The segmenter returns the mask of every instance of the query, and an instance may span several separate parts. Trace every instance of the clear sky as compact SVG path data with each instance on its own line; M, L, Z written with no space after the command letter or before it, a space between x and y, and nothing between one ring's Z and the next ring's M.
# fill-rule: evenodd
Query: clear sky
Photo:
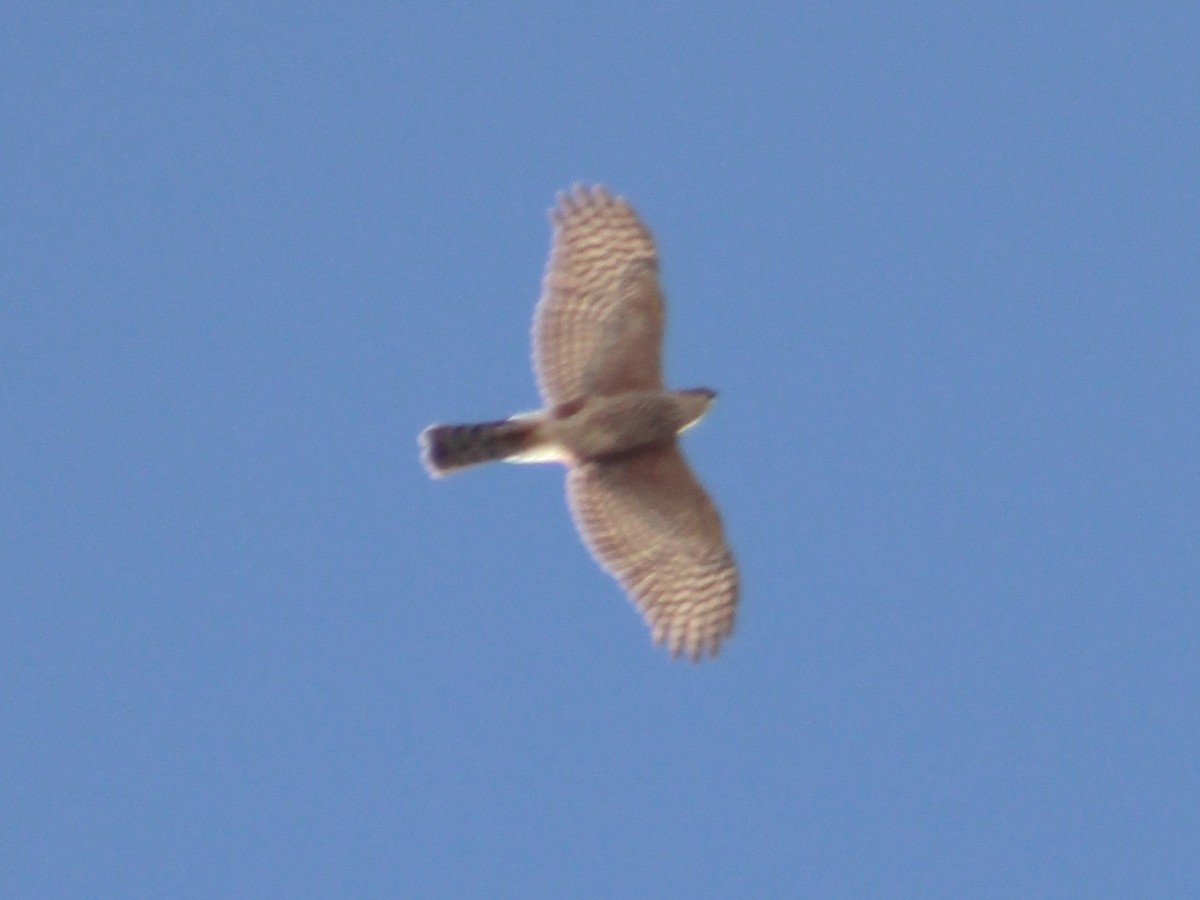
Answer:
M1200 883L1200 15L1195 4L565 4L12 3L0 12L0 876L1 897L1184 897ZM669 305L666 369L673 385L716 387L722 396L685 448L721 508L744 578L738 630L715 663L671 662L569 526L559 468L495 466L432 483L417 462L416 433L430 422L495 418L537 406L528 345L555 193L576 181L601 182L632 200L658 238Z

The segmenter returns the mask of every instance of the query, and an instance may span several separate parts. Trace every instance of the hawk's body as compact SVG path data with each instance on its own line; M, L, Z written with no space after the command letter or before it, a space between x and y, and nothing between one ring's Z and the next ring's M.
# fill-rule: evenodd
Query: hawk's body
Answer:
M433 475L496 459L563 462L568 466L567 495L576 525L593 555L624 587L650 625L655 642L666 642L673 655L684 649L694 660L706 652L715 654L733 627L738 588L737 573L715 508L678 449L676 436L703 416L715 395L711 390L667 391L662 382L661 353L664 313L654 242L627 202L600 189L575 188L551 213L555 236L534 323L534 365L546 409L499 422L459 426L432 426L421 434L425 464Z

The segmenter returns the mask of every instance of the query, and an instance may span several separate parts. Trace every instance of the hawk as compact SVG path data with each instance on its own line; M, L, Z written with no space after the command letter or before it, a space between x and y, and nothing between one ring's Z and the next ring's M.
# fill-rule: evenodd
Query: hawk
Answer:
M717 510L683 457L676 436L703 418L716 394L708 388L667 391L662 378L661 352L665 305L657 274L657 254L652 237L629 204L601 188L576 186L551 209L552 246L533 323L533 363L544 408L499 421L466 425L432 425L421 433L422 462L434 478L485 461L565 463L568 504L578 531L596 561L620 583L650 627L654 643L666 645L673 657L685 652L694 662L706 653L714 655L733 629L739 577Z

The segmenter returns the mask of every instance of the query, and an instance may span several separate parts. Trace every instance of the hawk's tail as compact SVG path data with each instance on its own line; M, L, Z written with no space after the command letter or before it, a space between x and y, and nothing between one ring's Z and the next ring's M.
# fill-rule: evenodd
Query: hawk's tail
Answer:
M431 476L437 477L469 466L518 456L532 449L537 443L538 421L516 419L466 425L433 425L423 431L419 439L422 450L422 461Z

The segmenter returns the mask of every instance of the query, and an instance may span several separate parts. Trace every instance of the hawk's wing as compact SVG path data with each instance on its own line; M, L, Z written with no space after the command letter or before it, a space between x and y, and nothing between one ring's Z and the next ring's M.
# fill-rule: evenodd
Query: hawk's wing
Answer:
M570 194L561 194L551 216L554 233L541 296L536 309L533 330L534 366L542 396L550 407L590 394L612 394L635 389L662 388L661 351L663 324L663 300L657 277L657 256L652 237L625 200L611 197L603 188L586 189L577 185Z
M733 631L739 579L733 557L725 541L719 514L676 446L649 449L569 468L567 483L568 501L579 532L596 560L619 581L650 626L655 643L666 643L673 657L683 650L694 660L706 652L716 655L721 641Z

